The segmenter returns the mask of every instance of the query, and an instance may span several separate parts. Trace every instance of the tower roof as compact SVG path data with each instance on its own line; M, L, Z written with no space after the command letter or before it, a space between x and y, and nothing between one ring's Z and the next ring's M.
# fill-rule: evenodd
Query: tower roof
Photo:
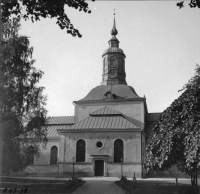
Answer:
M114 13L113 28L111 30L111 32L110 32L112 36L110 40L108 41L109 45L109 48L105 50L102 56L103 56L109 53L117 53L122 54L125 58L125 54L124 54L122 49L119 48L119 41L116 36L118 33L117 29L116 28L115 15Z
M115 18L114 16L114 21L112 30L111 31L111 35L112 35L116 36L118 33L117 29L116 28Z
M117 36L118 32L116 28L115 15L114 13L113 29L112 27L110 34L111 33L112 36L110 40L109 39L109 43L110 47L109 45L110 48L114 47L118 47L119 42L117 38L116 39L116 34Z
M117 97L113 99L113 101L120 100L120 101L135 100L141 100L145 99L138 96L134 89L130 86L124 85L113 85L112 88L112 94L113 94ZM106 91L107 93L109 88L110 90L111 86L109 85L101 85L94 88L89 92L87 96L86 96L82 99L78 101L74 101L74 103L90 101L106 101L105 97Z

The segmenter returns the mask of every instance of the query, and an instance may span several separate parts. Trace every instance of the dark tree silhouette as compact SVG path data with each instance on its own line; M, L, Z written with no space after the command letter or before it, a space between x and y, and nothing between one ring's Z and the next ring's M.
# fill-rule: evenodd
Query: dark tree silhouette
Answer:
M183 3L184 4L183 0L182 2L178 2L177 5L179 8L180 9L184 7Z
M197 185L197 174L200 169L200 103L200 66L197 64L196 72L195 76L193 76L181 91L183 91L179 98L174 101L161 115L155 126L152 131L152 134L150 142L146 148L145 163L145 167L148 172L150 169L159 170L164 170L170 168L173 164L177 164L178 169L190 175L191 175L191 181L192 185Z
M29 39L25 36L18 36L17 32L20 25L18 19L8 20L3 26L3 32L2 51L0 61L0 124L1 128L0 133L0 146L2 153L0 153L2 162L1 166L3 170L7 171L11 170L16 172L25 168L27 164L27 149L31 144L34 148L34 154L39 154L39 150L38 143L43 143L44 147L47 143L46 130L43 126L46 124L46 114L47 112L45 108L46 97L42 93L44 88L36 86L43 74L43 72L33 67L34 61L32 58L33 49L29 44Z
M195 7L200 8L200 0L190 0L190 3L188 5L192 8L197 8ZM179 8L180 9L184 7L184 1L183 1L181 2L180 2L176 4Z
M25 19L30 19L34 22L35 21L40 20L41 16L43 18L54 18L58 19L56 23L60 26L61 29L67 29L67 33L69 33L73 36L77 36L80 37L82 36L76 28L75 28L66 14L64 8L66 6L77 9L80 11L83 11L87 13L91 13L91 11L88 7L88 3L84 0L18 0L1 0L2 4L1 6L2 8L2 22L4 23L10 15L14 14L15 16L20 17Z

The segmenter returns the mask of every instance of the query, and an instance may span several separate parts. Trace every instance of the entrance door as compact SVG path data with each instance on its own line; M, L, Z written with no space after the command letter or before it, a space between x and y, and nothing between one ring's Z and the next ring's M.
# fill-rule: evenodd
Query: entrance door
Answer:
M95 176L104 176L104 160L95 160Z

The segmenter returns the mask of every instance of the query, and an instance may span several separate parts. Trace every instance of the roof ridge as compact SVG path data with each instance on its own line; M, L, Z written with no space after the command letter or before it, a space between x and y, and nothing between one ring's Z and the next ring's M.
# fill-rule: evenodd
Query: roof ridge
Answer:
M122 113L117 110L114 109L108 106L104 106L104 107L97 110L89 114L90 116L93 115L122 115ZM106 112L102 112L102 111L104 108ZM110 113L108 113L108 111L109 109L110 111ZM106 110L107 108L108 110Z
M56 116L54 117L49 117L47 121L49 125L51 124L54 125L52 124L56 125L55 124L61 125L59 124L70 124L74 123L75 119L75 116Z
M76 123L71 126L70 126L65 130L70 129L74 129L78 128L76 129L82 129L80 128L84 129L86 128L85 126L83 127L85 120L97 118L95 119L100 118L101 118L100 116L98 117L99 116L95 117L89 116ZM125 118L121 115L120 118L124 120L125 120L126 123L124 123L125 127L127 124L129 125L128 128L139 128L137 129L141 128L132 123L127 119ZM88 125L87 128L89 129L94 127L89 127L95 124L91 122L86 124ZM112 124L113 123L113 119L112 117L111 123L109 128L111 128ZM113 128L119 128L117 127L112 127ZM103 124L106 125L106 124L107 123ZM112 116L115 117L117 116ZM123 126L122 129L124 128Z

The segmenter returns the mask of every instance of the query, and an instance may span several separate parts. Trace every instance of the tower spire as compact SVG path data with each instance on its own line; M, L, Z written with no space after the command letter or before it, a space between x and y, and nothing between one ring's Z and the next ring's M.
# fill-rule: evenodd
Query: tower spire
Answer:
M112 36L110 40L108 41L109 45L109 49L105 50L102 56L103 58L103 70L102 81L102 85L111 85L111 89L112 91L112 86L115 85L122 84L127 85L125 78L126 78L125 67L125 54L124 54L122 49L119 48L119 41L116 36L118 33L117 28L116 30L115 13L115 8L114 11L114 15L113 26L111 30L111 34Z
M114 9L114 22L113 27L116 28L115 17L115 7Z
M114 20L113 27L111 31L111 35L115 36L119 33L118 32L116 28L115 15L115 7L114 10Z

